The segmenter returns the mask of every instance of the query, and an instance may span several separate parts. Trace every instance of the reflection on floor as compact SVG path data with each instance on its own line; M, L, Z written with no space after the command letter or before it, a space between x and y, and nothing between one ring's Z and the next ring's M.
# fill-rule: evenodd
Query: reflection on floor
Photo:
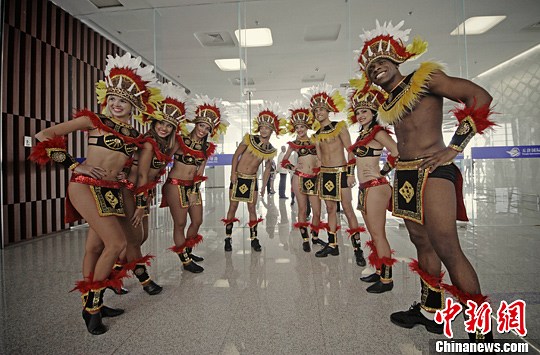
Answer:
M356 267L349 241L339 236L341 255L318 258L302 251L300 234L291 228L295 220L296 207L274 195L259 203L258 210L265 220L259 225L259 235L263 249L261 253L252 252L248 241L247 213L244 207L239 210L240 226L234 228L232 253L223 252L224 228L219 220L224 216L227 203L224 189L207 189L205 197L205 220L201 231L205 239L195 252L206 259L201 264L206 270L199 275L183 271L177 256L166 250L172 243L172 223L167 210L154 210L151 236L143 250L157 256L149 272L165 290L157 296L148 296L133 277L124 284L131 292L119 297L107 291L105 299L107 305L126 309L124 316L104 319L110 331L98 337L88 334L80 316L81 302L78 294L68 292L80 275L86 228L80 228L2 250L0 280L2 288L0 306L2 325L0 353L10 354L59 353L70 354L146 354L151 353L168 354L415 354L428 353L428 339L446 339L427 332L421 326L408 330L394 326L389 319L390 312L407 309L419 296L419 281L408 270L406 262L416 254L400 221L388 215L387 234L400 262L394 267L394 290L377 296L364 291L368 285L359 281L359 277L370 273L372 269ZM470 200L474 209L475 225L462 225L459 229L462 246L478 272L483 288L497 307L501 300L525 299L529 347L532 354L540 345L540 297L538 280L540 240L538 211L525 211L521 216L495 212L495 198L484 197ZM465 339L461 316L453 324L455 338ZM497 339L519 339L515 334L498 334ZM346 219L341 215L342 226L346 226Z

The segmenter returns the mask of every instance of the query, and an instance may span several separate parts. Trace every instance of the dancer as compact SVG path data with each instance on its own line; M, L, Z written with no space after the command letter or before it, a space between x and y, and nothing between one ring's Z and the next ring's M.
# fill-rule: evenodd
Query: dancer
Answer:
M338 113L345 107L345 100L337 90L325 83L310 88L307 94L312 112L321 127L312 138L316 146L318 158L321 164L321 170L319 174L319 197L325 201L328 217L328 244L322 249L316 253L316 257L326 257L330 255L340 255L336 235L339 228L337 221L337 202L341 201L349 226L347 232L351 240L357 265L362 266L366 265L361 247L360 232L366 231L363 227L359 227L357 218L353 209L351 187L356 186L354 171L356 162L352 153L348 151L348 161L345 156L345 149L351 145L350 135L344 121L336 122L330 121L329 112Z
M294 228L299 228L303 240L302 247L305 252L311 251L307 227L311 227L312 243L324 246L327 244L318 238L319 230L327 225L320 222L321 206L321 202L318 196L318 173L320 169L315 146L307 134L309 129L313 129L314 119L310 113L309 104L297 99L291 104L289 120L287 126L289 133L296 133L296 139L288 143L288 148L282 159L281 167L295 172L292 178L292 189L298 201L298 222L294 224ZM308 200L311 205L312 211L312 218L311 223L307 222L307 210ZM298 156L296 165L292 164L288 159L294 151Z
M230 193L230 203L226 218L221 219L225 226L225 251L232 251L232 239L233 223L239 221L235 215L240 202L247 202L249 217L249 222L251 245L254 251L258 252L262 250L257 233L257 226L263 219L257 219L256 208L258 187L257 182L257 171L262 162L265 161L265 168L263 174L263 192L270 174L271 161L276 155L277 151L269 141L273 131L276 136L285 132L285 119L279 117L279 105L266 101L254 121L254 134L246 134L234 154L232 159Z
M421 304L414 303L409 310L392 314L391 321L401 327L410 328L417 324L423 324L429 332L443 333L443 326L433 321L433 312L443 308L444 296L443 288L447 289L463 303L472 300L483 303L487 297L482 295L477 274L460 247L455 220L467 220L462 194L462 178L459 170L453 161L474 135L494 125L489 119L492 97L482 88L468 80L447 76L440 64L433 62L423 62L416 71L406 76L402 75L398 65L425 52L427 43L416 37L411 45L405 46L410 30L401 30L403 21L394 27L390 22L381 26L377 20L377 28L360 36L364 43L358 59L361 70L365 71L369 80L383 88L388 94L388 99L379 107L379 119L386 124L391 124L395 127L400 157L396 167L393 195L393 215L404 218L411 239L417 250L418 261L414 260L410 267L419 274L421 279ZM453 110L459 125L449 145L444 144L442 132L443 98L463 103L466 107ZM441 262L445 265L454 286L447 285L442 282ZM484 338L480 332L469 334L472 340ZM492 339L492 332L484 337Z
M96 93L104 114L98 114L85 110L76 113L74 119L48 128L36 134L36 138L40 141L33 149L30 159L42 164L48 161L54 161L73 171L67 192L65 222L69 223L84 218L95 233L89 234L86 243L86 251L99 251L96 253L86 252L83 261L83 280L77 282L76 289L82 293L83 305L82 316L90 333L97 335L105 333L108 329L102 322L102 317L116 316L124 312L103 306L103 294L106 287L120 288L125 271L111 274L112 266L126 245L126 236L119 218L125 216L123 198L120 192L121 183L117 181L117 177L141 140L140 133L131 126L133 112L142 119L155 111L154 104L160 90L154 87L156 80L151 66L141 67L141 57L133 58L127 53L123 56L108 56L105 71L105 81L98 82ZM66 150L65 135L79 130L88 132L88 147L86 160L79 164Z
M208 158L215 153L216 145L208 141L208 137L218 140L220 136L225 133L228 123L225 118L225 111L221 99L213 98L203 95L196 95L192 103L182 102L177 95L177 103L171 102L169 108L176 109L189 117L194 114L194 118L189 121L196 126L187 134L182 134L177 137L177 148L174 153L174 164L162 189L163 195L161 207L169 207L174 223L173 240L175 245L169 249L177 254L182 263L184 270L194 273L201 273L205 269L196 263L204 260L202 257L192 254L192 249L204 239L198 232L203 222L203 208L200 187L203 181L207 179L204 175L204 171ZM185 230L188 212L191 220L187 233Z
M149 208L155 187L159 183L167 165L171 160L171 153L175 146L176 133L181 127L181 123L185 118L185 109L184 104L187 99L185 91L171 83L160 84L161 94L164 100L160 102L158 114L151 117L150 129L144 134L144 143L139 151L134 156L125 185L123 189L127 217L123 219L123 225L127 232L128 242L126 253L128 264L128 269L132 269L145 291L151 295L159 294L163 288L158 285L150 278L146 267L149 263L150 255L142 257L141 246L148 239L149 227Z
M388 181L385 176L393 167L398 154L397 145L391 137L388 130L380 126L377 122L377 110L379 106L385 99L384 93L369 84L364 77L350 80L348 117L351 125L358 123L361 128L355 143L347 149L356 155L357 172L360 184L358 198L358 210L360 210L371 238L366 244L371 250L368 260L370 264L376 268L376 272L360 279L366 282L374 282L374 284L367 288L367 292L374 293L382 293L393 289L392 272L392 266L397 260L391 257L392 251L385 234L386 211L390 201L392 190ZM390 153L382 171L378 165L383 148L387 149Z

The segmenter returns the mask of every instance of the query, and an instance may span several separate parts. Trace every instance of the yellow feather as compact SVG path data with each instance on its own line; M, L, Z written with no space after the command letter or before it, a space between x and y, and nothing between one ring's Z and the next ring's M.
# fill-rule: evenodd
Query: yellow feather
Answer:
M365 86L366 82L366 79L363 75L361 78L350 79L349 82L350 86L357 89L361 89Z
M250 135L246 133L243 139L243 144L247 145L247 149L250 153L263 160L273 159L277 154L277 152L275 149L273 153L268 153L266 154L261 152L256 148L252 145L250 137Z
M334 94L332 96L333 101L339 112L340 112L345 108L346 104L346 102L343 96L336 90Z
M427 51L428 44L427 41L422 40L420 37L416 36L413 40L413 42L409 44L406 48L407 52L415 54L409 59L413 59L418 57Z
M103 104L105 102L106 98L106 85L104 81L101 80L96 83L96 91L97 101L99 104Z
M332 132L324 133L315 134L314 139L317 143L318 142L331 139L336 137L342 132L343 128L346 128L347 126L346 122L342 121L338 122L335 128Z
M420 65L418 70L414 73L411 79L409 88L402 96L389 110L385 110L382 105L379 107L378 114L379 119L386 124L394 124L400 121L404 117L406 113L412 111L420 100L427 92L426 85L434 71L439 70L443 71L443 67L440 63L432 62L425 62Z

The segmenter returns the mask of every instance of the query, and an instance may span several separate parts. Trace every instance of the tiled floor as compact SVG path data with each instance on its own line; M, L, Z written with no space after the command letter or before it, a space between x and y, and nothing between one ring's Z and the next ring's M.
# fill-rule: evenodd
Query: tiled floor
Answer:
M143 251L157 255L149 272L164 289L158 296L147 296L134 278L125 281L130 294L119 296L106 292L106 305L125 308L125 315L104 319L110 330L102 336L92 336L86 330L80 315L80 295L68 292L79 278L86 231L83 227L2 250L0 281L2 291L0 295L1 326L0 353L5 354L305 354L419 354L428 352L428 339L445 339L427 332L421 326L408 330L394 326L389 319L390 312L407 309L418 297L419 282L407 268L406 260L416 255L405 228L388 214L387 234L400 262L394 268L394 290L377 296L365 292L366 284L357 280L361 276L370 273L371 269L355 266L350 244L340 236L340 256L321 258L302 251L299 233L291 230L296 209L290 206L290 200L281 200L275 195L259 204L259 212L266 220L259 225L259 234L263 248L262 253L252 253L249 245L246 212L243 206L238 215L243 223L234 229L232 254L223 252L223 227L219 221L224 215L227 204L224 188L206 189L205 221L202 230L205 240L195 251L206 259L200 263L206 269L201 275L184 272L176 255L166 250L172 243L170 218L167 210L158 210L152 219L153 229ZM494 195L485 194L481 196L469 196L469 203L475 210L474 224L463 225L459 230L463 247L478 272L484 293L489 294L494 304L523 298L527 304L526 318L530 353L540 346L540 289L538 281L540 238L540 215L537 210L517 208L516 213L496 213ZM452 325L457 339L467 336L459 327L462 316ZM513 334L498 334L497 339L519 339ZM342 215L342 226L347 225Z

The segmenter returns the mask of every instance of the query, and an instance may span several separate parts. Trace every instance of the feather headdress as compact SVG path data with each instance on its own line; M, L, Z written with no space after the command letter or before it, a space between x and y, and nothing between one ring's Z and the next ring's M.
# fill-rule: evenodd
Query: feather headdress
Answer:
M364 76L359 76L349 80L350 87L347 92L347 95L349 103L347 112L349 124L354 124L358 122L355 114L355 110L365 108L377 112L379 107L386 99L386 94L376 86L370 84Z
M381 26L378 20L376 20L376 28L370 31L364 30L364 33L359 36L363 42L363 46L360 51L356 51L357 59L361 71L367 71L369 65L377 58L386 58L398 64L402 63L410 59L414 59L426 52L428 43L416 36L411 44L405 45L409 38L410 29L402 30L404 21L399 22L395 27L391 22L386 22Z
M265 125L271 128L275 132L276 136L286 133L286 120L282 117L280 117L280 108L278 103L268 101L264 101L263 105L260 106L259 112L257 116L253 119L253 132L258 134L261 126Z
M196 95L193 101L195 108L194 118L189 121L195 124L200 123L205 123L211 126L212 130L210 134L211 138L218 140L220 135L225 134L229 123L226 119L226 111L221 99L217 98L211 98L206 95Z
M322 107L326 109L330 112L336 113L342 111L345 107L345 100L338 90L333 88L327 83L322 83L320 84L309 88L304 96L309 100L311 109L313 110L317 107Z
M153 72L153 66L142 66L142 57L133 58L129 52L120 57L117 53L115 57L108 55L105 71L105 78L96 83L96 91L98 102L104 111L107 103L106 97L109 95L115 95L123 98L131 103L136 110L134 117L142 122L146 122L149 116L154 115L158 104L162 99L155 75Z

